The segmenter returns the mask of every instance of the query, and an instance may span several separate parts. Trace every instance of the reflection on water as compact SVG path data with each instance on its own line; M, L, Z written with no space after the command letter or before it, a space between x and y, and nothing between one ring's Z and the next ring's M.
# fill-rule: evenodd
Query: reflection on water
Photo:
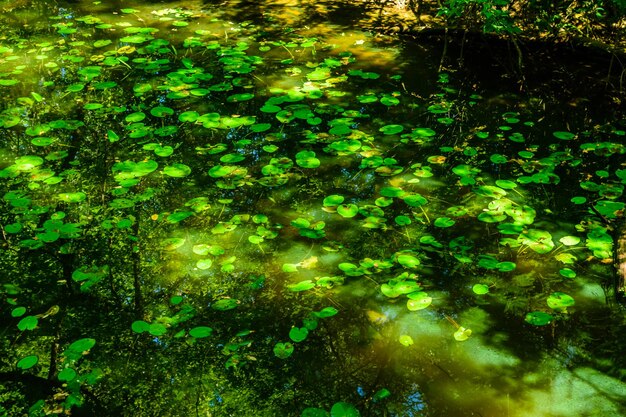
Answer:
M172 328L197 315L218 334L217 350L209 357L187 333L155 336L146 352L137 350L138 335L129 346L98 339L111 352L110 379L104 378L96 394L117 401L134 387L123 376L130 363L156 374L137 377L149 397L162 392L163 377L177 390L174 401L206 404L207 415L238 415L257 407L265 416L277 411L296 416L306 407L328 408L338 401L353 402L364 416L471 416L544 417L624 415L626 398L622 312L606 303L604 287L612 272L609 266L569 254L588 249L560 244L549 257L536 248L583 231L578 213L570 209L570 198L579 191L569 145L551 144L553 130L582 130L611 121L580 105L572 115L547 106L563 106L553 90L532 98L514 91L494 73L463 74L470 66L438 75L441 53L439 42L420 45L362 32L352 23L363 20L367 10L351 4L276 2L207 5L197 2L133 2L134 12L119 14L127 2L79 2L55 9L59 20L72 23L88 14L102 20L109 32L88 32L89 41L117 39L124 29L136 25L156 28L169 42L170 62L160 66L126 51L112 50L108 57L133 56L110 73L129 92L161 88L154 103L145 95L102 94L101 101L129 100L121 118L101 119L126 126L155 105L170 105L177 111L219 112L226 127L176 124L176 135L137 136L128 149L117 148L107 162L145 161L175 146L177 161L189 165L192 175L160 173L143 183L160 189L128 216L121 205L107 220L107 234L126 229L125 220L142 223L120 241L141 241L141 260L137 261L146 300L144 317L125 313L121 323L90 324L92 331L110 325L112 334L127 332L134 319L158 320ZM44 51L46 44L24 58L8 50L0 68L9 75L16 59L24 66L14 73L22 82L2 104L2 110L36 90L45 95L42 80L55 70L56 60L106 62L105 54L92 50L83 57L70 33L60 39L44 30L28 41L58 43L59 50ZM544 298L558 290L574 296L577 305L546 326L533 327L523 320L528 311L547 310ZM188 85L199 81L186 79L201 64L216 77L256 97L231 97ZM47 123L52 116L93 121L77 100L75 114L66 115L65 86L46 97L53 109L42 119L24 123ZM132 274L123 260L107 259L123 278L99 296L116 298L115 291L127 292L124 308L133 305ZM2 130L0 167L9 167L17 155L39 151ZM102 198L119 202L140 192L112 178L106 166ZM295 329L308 329L290 359L280 363L271 353ZM41 10L19 10L3 19L20 19L25 30L42 27ZM500 240L533 229L550 235L520 244ZM227 72L222 63L230 57L263 56L241 65L246 70ZM214 43L200 53L181 46L200 33ZM63 169L100 159L80 148ZM73 82L73 67L68 64L57 71L58 83ZM310 315L329 305L341 312L332 318ZM211 176L211 168L236 165L245 172L238 177L233 169ZM177 312L168 300L184 295L188 307ZM113 237L107 243L124 260L128 246L113 247ZM567 282L564 267L576 267L577 277ZM498 215L517 220L500 229ZM257 116L256 124L238 124L245 116ZM181 65L189 72L174 76L168 71ZM100 257L96 244L81 253ZM336 204L323 202L336 194L343 198ZM274 124L266 135L259 121ZM258 108L278 104L280 113ZM391 393L387 398L375 397L384 388ZM604 168L612 172L618 167L613 161ZM172 26L176 18L190 23ZM507 178L526 178L513 184ZM478 283L485 292L472 291ZM223 43L219 55L211 55Z

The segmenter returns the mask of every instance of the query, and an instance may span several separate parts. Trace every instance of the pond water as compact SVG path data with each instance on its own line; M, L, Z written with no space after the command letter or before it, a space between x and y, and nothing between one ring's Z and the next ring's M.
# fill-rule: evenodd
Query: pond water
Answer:
M2 325L0 396L5 415L252 416L500 416L515 417L614 416L626 415L626 352L624 312L615 301L614 238L624 210L626 116L620 107L619 74L608 73L609 59L529 46L522 73L502 42L476 39L461 48L453 41L444 51L440 35L413 41L359 31L370 19L366 8L332 3L292 3L103 2L2 2L0 49L0 150Z

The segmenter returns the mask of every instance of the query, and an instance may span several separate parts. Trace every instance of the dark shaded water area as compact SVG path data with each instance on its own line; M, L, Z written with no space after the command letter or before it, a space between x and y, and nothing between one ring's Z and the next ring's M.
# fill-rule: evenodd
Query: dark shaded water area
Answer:
M0 19L0 153L2 317L0 399L5 415L252 416L505 416L509 417L620 416L626 414L625 311L615 300L614 237L622 221L626 124L620 59L594 50L527 42L517 45L488 37L435 31L391 36L364 31L382 16L362 4L267 2L97 2L0 4L6 12Z

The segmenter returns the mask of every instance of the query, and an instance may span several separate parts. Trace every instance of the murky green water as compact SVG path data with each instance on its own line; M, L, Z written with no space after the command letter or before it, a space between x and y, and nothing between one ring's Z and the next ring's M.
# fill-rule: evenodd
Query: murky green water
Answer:
M351 22L363 22L363 11L335 5L155 3L103 2L4 4L0 50L0 180L2 195L2 350L0 396L6 415L261 416L492 416L523 417L623 415L626 396L622 309L613 301L613 230L622 218L626 120L618 105L617 80L595 78L605 62L590 57L588 70L565 57L541 71L527 68L524 82L504 70L509 63L500 48L450 47L442 61L441 41L403 42L357 30ZM525 65L538 64L545 51L538 51ZM464 66L455 64L463 51Z

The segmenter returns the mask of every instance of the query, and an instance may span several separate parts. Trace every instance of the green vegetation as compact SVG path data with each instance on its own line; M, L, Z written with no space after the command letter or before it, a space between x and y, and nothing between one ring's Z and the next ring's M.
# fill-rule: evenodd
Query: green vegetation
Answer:
M13 10L12 16L30 22L16 27L0 20L0 228L0 315L0 416L88 415L107 416L415 416L508 415L561 416L561 408L619 416L626 393L622 313L615 314L605 304L604 288L613 286L616 231L622 226L624 207L626 115L619 106L565 104L556 92L518 94L501 105L496 99L506 92L474 82L462 69L438 72L440 53L421 67L398 69L397 58L415 45L391 44L360 32L312 35L306 27L233 20L217 11L139 2L122 9L103 1L87 5ZM555 12L539 2L524 3L526 11L495 1L445 1L440 12L448 21L506 34L519 33L512 14L523 12L542 31L560 31L572 16L544 27ZM620 23L621 3L582 2L574 12L595 28ZM574 381L575 404L548 381ZM427 78L427 88L414 87L415 73Z

